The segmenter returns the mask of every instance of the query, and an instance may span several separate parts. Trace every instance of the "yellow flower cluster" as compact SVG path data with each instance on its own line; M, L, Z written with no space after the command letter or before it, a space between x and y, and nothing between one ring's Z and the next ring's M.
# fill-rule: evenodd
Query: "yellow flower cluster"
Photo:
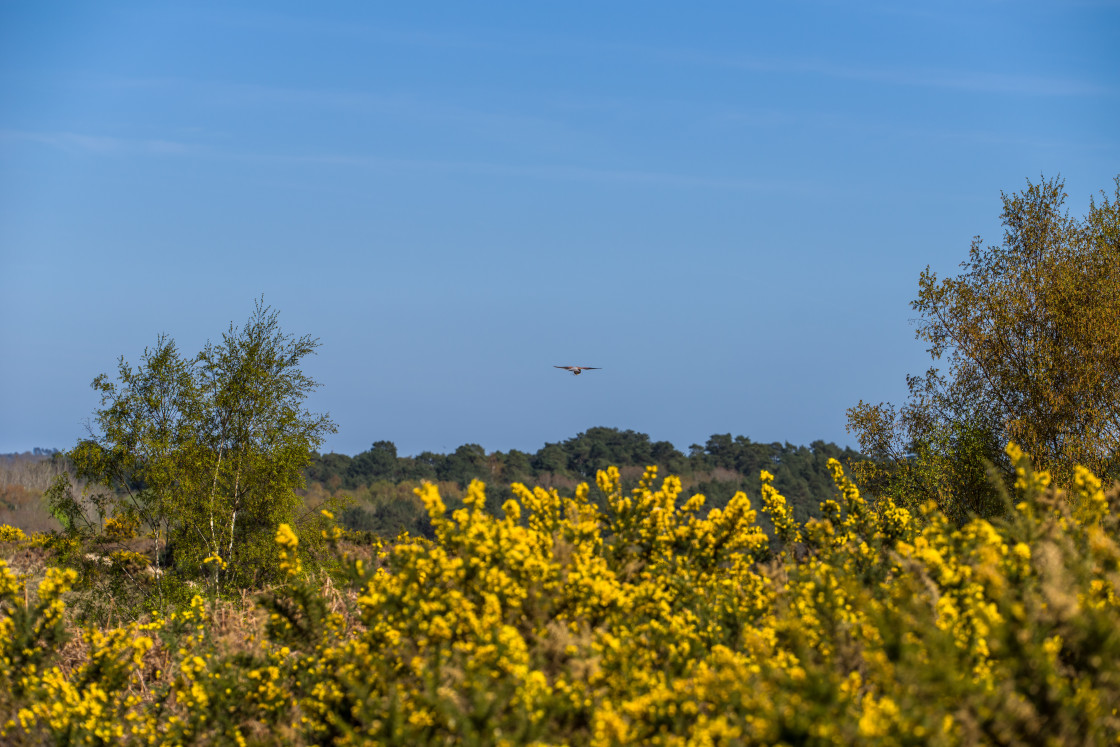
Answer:
M302 569L301 564L297 553L298 539L289 525L285 523L279 526L275 540L280 549L280 569L290 576L298 576ZM225 567L224 561L218 560Z
M139 529L140 520L134 516L115 516L105 519L102 530L104 536L108 539L116 541L123 541L131 539L136 536Z
M306 744L738 745L812 742L838 744L1106 743L1120 736L1120 681L1113 670L1120 653L1120 553L1116 493L1082 470L1069 494L1056 489L1011 447L1018 470L1016 508L1000 521L973 520L957 526L931 506L916 516L890 502L866 499L835 462L829 464L838 491L821 505L821 517L800 524L765 471L761 499L776 528L772 539L761 530L748 497L740 492L724 508L705 512L702 494L681 501L681 482L648 469L637 486L625 491L618 469L607 469L571 495L517 484L498 517L487 512L483 483L472 482L459 509L450 512L433 484L417 490L431 521L435 539L402 537L365 560L342 555L342 573L353 585L352 609L344 614L327 604L319 580L301 572L298 537L281 524L275 540L288 585L265 597L267 637L235 652L224 649L201 597L180 613L146 624L83 633L85 660L68 670L26 653L30 635L44 641L59 627L68 573L55 570L41 583L35 603L24 600L22 584L0 563L0 689L6 735L70 743L239 743L268 733L275 742ZM323 537L337 547L343 533L329 530Z
M4 524L0 526L0 542L13 543L23 542L27 540L26 534L19 528Z

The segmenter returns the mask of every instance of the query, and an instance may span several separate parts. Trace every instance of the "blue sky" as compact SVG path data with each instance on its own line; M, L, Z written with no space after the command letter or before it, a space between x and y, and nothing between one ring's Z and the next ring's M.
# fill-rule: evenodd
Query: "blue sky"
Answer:
M98 402L88 383L168 332L189 353L246 318L262 293L288 332L318 336L323 346L306 367L321 383L309 406L330 413L340 428L323 449L354 454L385 438L406 454L478 442L488 450L534 450L597 425L635 429L683 448L727 431L763 441L855 443L845 431L845 410L859 401L904 400L906 373L924 371L929 359L913 335L910 306L923 267L952 274L976 235L998 244L1000 196L1042 176L1063 175L1073 214L1120 172L1120 3L971 1L956 3L820 2L746 3L0 3L0 452L74 445ZM603 367L576 378L551 367L559 363Z

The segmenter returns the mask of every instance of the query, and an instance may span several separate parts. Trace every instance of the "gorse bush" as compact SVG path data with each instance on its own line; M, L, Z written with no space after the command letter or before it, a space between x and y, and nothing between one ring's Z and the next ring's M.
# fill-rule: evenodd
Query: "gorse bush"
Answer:
M435 539L403 537L366 558L345 555L341 529L326 530L323 539L337 547L352 593L340 595L300 561L300 539L286 523L274 531L276 567L285 581L260 598L261 621L232 639L221 610L198 599L182 612L123 627L87 630L58 656L69 571L51 571L33 595L7 567L0 565L0 738L10 743L414 744L837 744L1114 743L1120 733L1120 633L1116 624L1120 603L1120 495L1080 468L1070 491L1059 490L1014 447L1008 448L1017 475L1003 519L955 522L930 503L914 514L888 500L869 502L833 462L836 497L821 505L822 518L799 523L765 472L761 500L777 536L768 538L748 497L740 492L724 508L705 512L703 495L683 499L679 480L648 471L639 488L624 493L615 468L597 474L602 508L584 483L570 495L516 484L499 517L484 510L485 487L472 482L460 508L450 512L432 484L417 489L430 518Z

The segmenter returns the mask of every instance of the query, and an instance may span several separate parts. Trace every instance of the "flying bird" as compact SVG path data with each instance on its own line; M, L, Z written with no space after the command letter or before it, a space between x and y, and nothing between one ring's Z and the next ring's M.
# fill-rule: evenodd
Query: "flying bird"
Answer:
M553 366L556 368L562 369L570 371L575 375L579 375L585 370L599 370L600 367L578 366Z

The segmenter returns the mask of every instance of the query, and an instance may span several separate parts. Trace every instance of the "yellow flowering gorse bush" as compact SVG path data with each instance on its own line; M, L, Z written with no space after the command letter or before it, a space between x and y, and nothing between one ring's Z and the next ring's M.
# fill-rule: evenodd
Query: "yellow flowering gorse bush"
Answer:
M284 524L276 532L277 558L288 583L263 597L264 634L231 650L213 634L215 623L201 597L180 613L141 624L83 632L84 658L64 668L51 659L60 643L68 572L51 570L33 595L0 563L0 693L2 739L83 744L162 743L738 745L811 742L841 744L1114 743L1120 733L1118 496L1080 468L1070 492L1056 490L1013 445L1007 449L1019 472L1005 519L954 524L930 504L917 516L887 501L868 501L834 461L830 465L838 493L821 505L821 518L799 523L765 471L760 505L774 525L773 539L760 530L750 499L740 492L723 510L706 511L702 494L682 499L680 481L649 468L636 489L624 492L616 468L597 474L598 502L584 483L572 495L516 484L499 517L486 513L484 485L472 482L460 509L449 512L435 485L417 489L434 528L434 539L402 537L365 560L345 555L339 529L323 533L336 547L352 591L346 611L330 606L319 577L304 572L296 533Z

